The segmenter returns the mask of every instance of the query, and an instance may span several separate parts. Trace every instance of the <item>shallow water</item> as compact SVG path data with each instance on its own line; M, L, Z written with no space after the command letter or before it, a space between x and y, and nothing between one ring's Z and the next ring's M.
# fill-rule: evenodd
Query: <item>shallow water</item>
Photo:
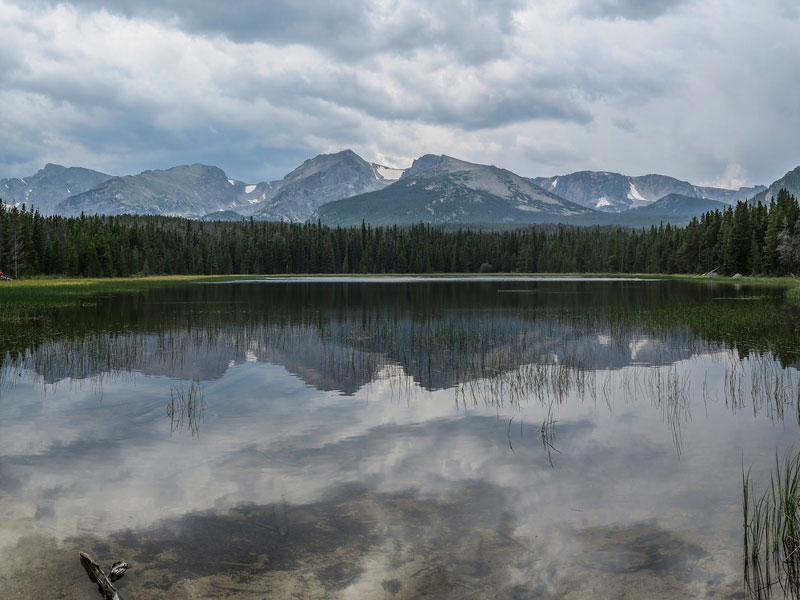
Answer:
M447 598L746 597L743 577L741 484L743 463L760 478L798 437L798 349L800 316L781 301L782 290L666 281L501 279L466 280L382 279L346 280L324 279L194 285L118 296L3 327L0 398L0 597L88 598L95 594L76 556L83 549L104 565L124 559L134 567L118 584L125 598Z

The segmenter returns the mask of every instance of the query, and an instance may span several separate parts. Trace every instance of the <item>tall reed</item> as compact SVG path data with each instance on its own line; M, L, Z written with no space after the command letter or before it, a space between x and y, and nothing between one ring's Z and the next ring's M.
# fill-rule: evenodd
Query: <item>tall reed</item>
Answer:
M774 471L770 474L770 486L759 495L750 469L743 470L742 482L743 492L744 561L744 572L747 591L752 598L770 598L778 588L785 597L800 597L800 453L790 450L781 457L776 454Z

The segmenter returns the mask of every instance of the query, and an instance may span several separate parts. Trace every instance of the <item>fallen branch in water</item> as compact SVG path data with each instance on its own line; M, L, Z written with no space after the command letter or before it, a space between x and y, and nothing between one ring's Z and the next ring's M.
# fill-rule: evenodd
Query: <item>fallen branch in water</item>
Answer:
M122 600L117 590L112 583L121 578L129 567L128 563L122 562L117 562L113 564L107 576L98 564L84 552L80 552L80 562L92 582L97 584L98 590L103 596L105 600Z

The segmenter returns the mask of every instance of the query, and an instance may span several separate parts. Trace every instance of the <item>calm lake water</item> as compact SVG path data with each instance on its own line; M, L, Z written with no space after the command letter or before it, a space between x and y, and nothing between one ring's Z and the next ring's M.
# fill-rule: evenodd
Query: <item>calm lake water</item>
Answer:
M751 466L758 482L767 483L776 456L798 441L800 313L782 302L782 290L699 283L632 280L337 280L303 280L198 284L102 298L97 302L3 325L0 397L0 598L99 598L77 559L83 549L105 566L122 559L133 567L118 585L124 598L607 598L747 598L743 574L742 468Z

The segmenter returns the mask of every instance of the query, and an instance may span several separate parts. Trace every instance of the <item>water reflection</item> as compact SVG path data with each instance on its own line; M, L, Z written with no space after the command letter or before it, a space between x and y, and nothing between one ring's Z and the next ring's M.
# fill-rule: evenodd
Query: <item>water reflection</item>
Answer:
M713 302L716 288L666 282L684 291L687 296L678 302L675 291L663 282L604 282L547 284L523 294L501 294L507 285L533 285L518 282L469 284L441 283L433 284L254 284L193 286L140 295L123 296L93 308L90 318L82 312L43 316L28 333L34 342L22 345L13 335L4 335L6 354L4 380L8 381L10 367L35 370L46 384L127 372L203 381L221 378L232 365L256 361L279 364L314 387L351 394L373 380L388 364L397 364L426 390L444 389L465 381L534 364L593 369L618 369L631 365L668 365L700 353L735 350L740 357L767 353L786 365L796 363L798 318L779 304L779 295L758 304L729 302L725 307ZM653 296L651 287L671 292L660 300L645 304Z
M117 297L96 306L40 316L20 333L15 326L3 331L3 351L17 363L19 354L33 353L34 367L47 382L88 377L122 369L186 379L210 380L223 376L228 366L255 360L278 363L322 389L337 389L350 394L375 377L374 360L397 362L426 389L449 388L463 371L512 369L524 363L570 359L587 368L606 369L635 364L661 365L719 348L735 349L740 356L769 351L786 365L797 361L798 317L780 303L780 291L757 302L718 301L719 287L671 282L444 282L432 283L257 283L233 285L199 285ZM348 378L347 371L358 370L360 378Z
M293 283L200 286L113 298L72 319L64 314L28 334L30 343L23 348L8 342L0 399L0 509L6 518L0 530L0 591L4 597L22 591L19 577L45 558L62 575L65 598L88 594L75 551L81 548L100 560L126 560L135 566L122 582L129 597L419 597L612 597L623 588L667 597L742 593L740 485L743 456L757 468L797 437L796 320L775 295L760 303L716 300L718 288L655 282L498 282L385 284Z

